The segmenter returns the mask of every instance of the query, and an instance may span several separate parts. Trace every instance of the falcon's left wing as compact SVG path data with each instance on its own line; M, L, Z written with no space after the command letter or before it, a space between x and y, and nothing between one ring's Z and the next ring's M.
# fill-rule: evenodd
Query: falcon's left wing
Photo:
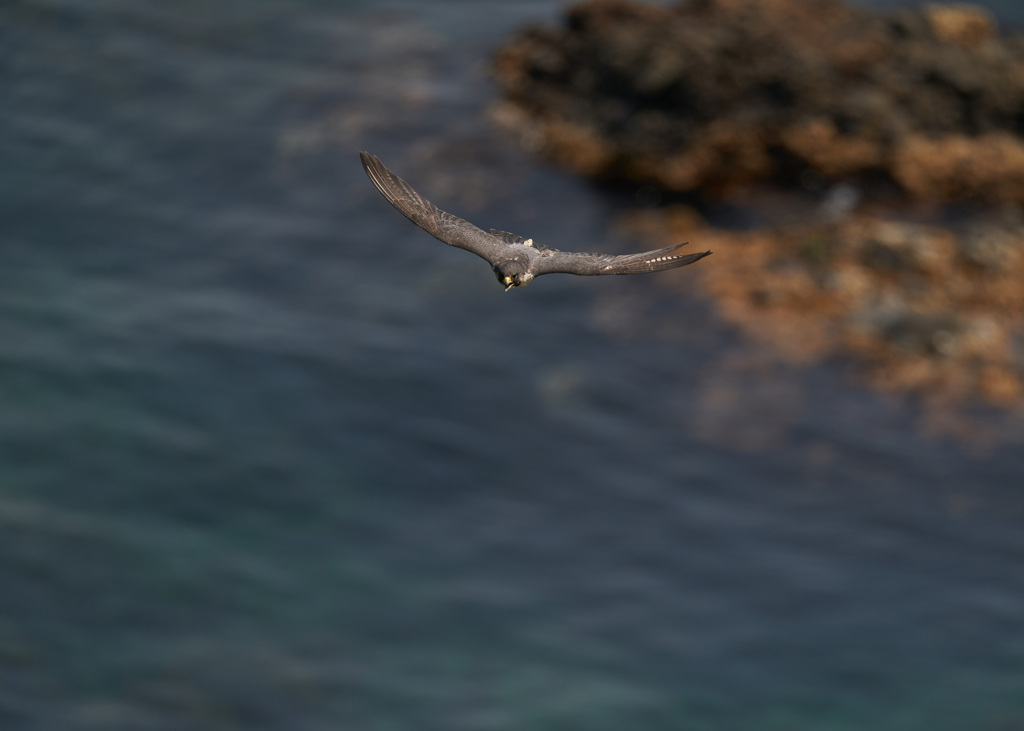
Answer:
M608 255L589 253L579 253L551 250L549 254L540 258L536 267L538 275L552 273L567 273L579 275L617 275L659 271L688 265L712 253L708 251L685 255L676 254L686 243L632 255Z

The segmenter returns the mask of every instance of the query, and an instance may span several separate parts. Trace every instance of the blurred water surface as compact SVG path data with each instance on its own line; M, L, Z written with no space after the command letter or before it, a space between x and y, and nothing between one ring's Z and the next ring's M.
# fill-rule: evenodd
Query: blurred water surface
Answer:
M388 729L1024 729L1024 454L1009 445L977 452L919 430L912 405L866 392L840 363L794 369L728 331L700 299L679 299L689 268L651 278L543 278L527 289L502 295L485 263L432 241L397 215L368 184L355 153L369 148L442 205L476 221L569 248L629 251L638 244L615 232L623 201L532 160L487 123L487 58L502 38L525 22L554 22L561 4L550 0L484 2L21 0L0 5L0 729ZM1024 22L1024 11L993 3L1003 22Z

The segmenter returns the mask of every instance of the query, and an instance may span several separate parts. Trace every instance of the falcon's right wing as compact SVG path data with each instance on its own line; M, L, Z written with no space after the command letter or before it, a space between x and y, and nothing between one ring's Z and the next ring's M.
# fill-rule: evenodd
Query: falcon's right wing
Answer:
M414 223L444 243L465 249L493 263L500 255L506 244L472 224L440 209L417 193L410 185L387 168L377 157L360 151L360 157L365 171L378 190L393 206Z

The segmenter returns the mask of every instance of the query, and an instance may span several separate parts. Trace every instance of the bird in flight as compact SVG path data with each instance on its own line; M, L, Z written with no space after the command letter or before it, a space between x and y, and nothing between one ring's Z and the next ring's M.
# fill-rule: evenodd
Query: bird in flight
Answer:
M495 229L486 232L463 219L441 210L420 195L407 183L391 171L376 157L363 151L360 156L365 171L378 190L393 206L414 223L442 242L471 252L488 261L498 281L507 290L527 285L537 276L552 273L566 273L578 275L617 275L659 271L688 265L712 253L708 251L684 255L677 253L686 243L631 255L609 255L590 253L564 252L536 243L531 239Z

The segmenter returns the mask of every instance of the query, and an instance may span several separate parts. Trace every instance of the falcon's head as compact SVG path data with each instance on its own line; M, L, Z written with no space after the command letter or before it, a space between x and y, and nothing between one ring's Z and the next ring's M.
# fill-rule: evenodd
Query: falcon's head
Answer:
M507 290L524 286L533 280L534 274L529 271L529 263L524 259L516 257L497 261L492 268L499 283Z

